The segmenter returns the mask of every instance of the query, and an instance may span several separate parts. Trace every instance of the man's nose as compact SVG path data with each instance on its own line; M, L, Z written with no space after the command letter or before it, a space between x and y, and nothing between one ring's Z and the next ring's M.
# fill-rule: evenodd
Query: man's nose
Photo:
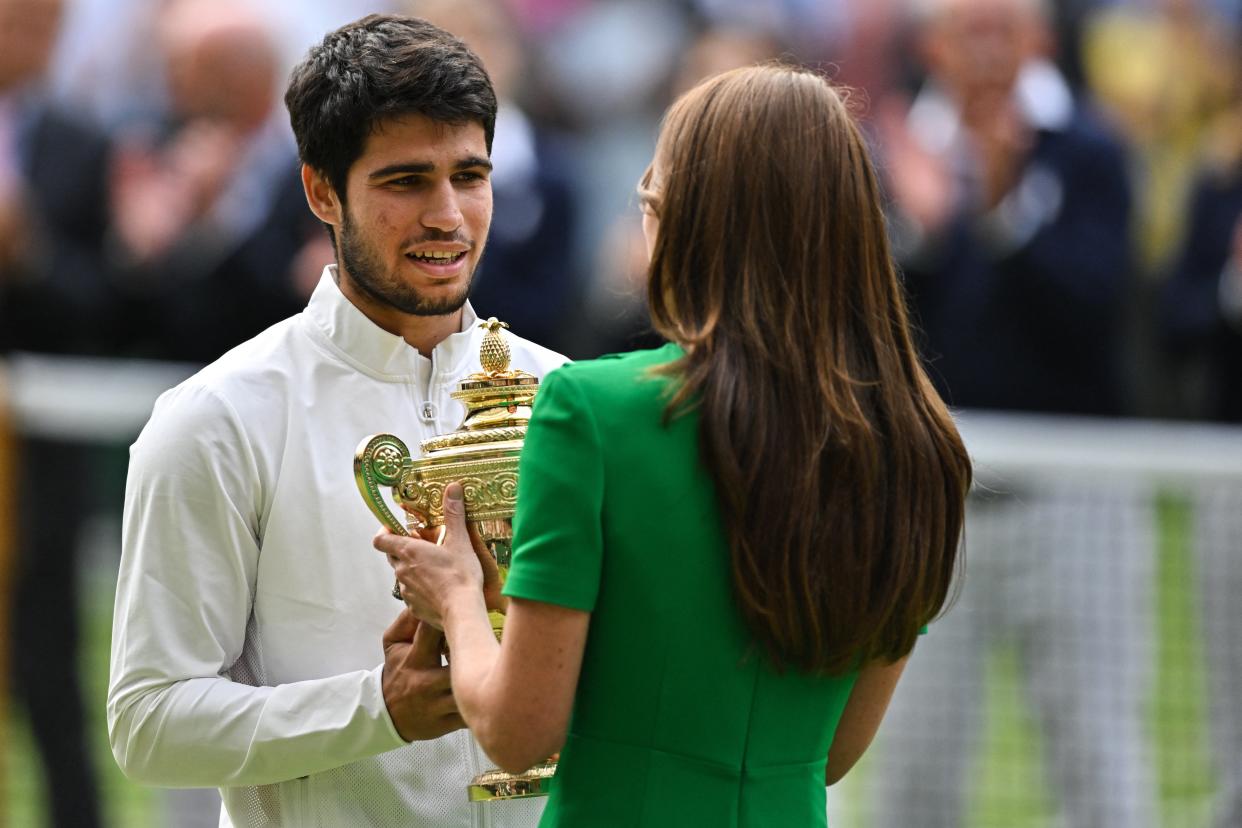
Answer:
M461 226L463 218L458 202L458 195L451 181L446 181L437 185L432 192L421 217L421 223L426 227L447 232L455 231Z

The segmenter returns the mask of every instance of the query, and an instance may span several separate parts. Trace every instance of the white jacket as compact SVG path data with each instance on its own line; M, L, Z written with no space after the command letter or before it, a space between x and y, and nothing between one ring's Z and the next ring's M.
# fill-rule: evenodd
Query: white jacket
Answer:
M352 472L352 455L363 436L393 432L417 453L420 440L458 428L465 409L449 396L464 375L480 370L478 354L482 333L468 304L461 331L438 344L430 359L372 323L342 295L328 270L304 311L243 344L159 398L149 422L132 448L124 509L123 546L114 616L108 722L113 754L128 777L147 784L178 787L219 786L225 806L222 826L517 826L537 823L541 799L468 806L465 787L469 777L491 765L466 731L408 745L397 735L381 697L382 633L402 608L390 595L394 577L385 558L370 545L378 524L359 495ZM540 376L566 361L562 356L511 336L512 365Z

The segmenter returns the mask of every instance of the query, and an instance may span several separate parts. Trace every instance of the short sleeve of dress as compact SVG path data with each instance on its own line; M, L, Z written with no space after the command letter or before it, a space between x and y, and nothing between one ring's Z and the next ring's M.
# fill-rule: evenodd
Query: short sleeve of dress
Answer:
M603 461L600 441L591 411L570 368L554 371L545 377L537 396L519 464L518 496L514 525L514 551L510 570L503 592L510 597L539 601L585 611L593 610L598 592L602 560L602 533Z

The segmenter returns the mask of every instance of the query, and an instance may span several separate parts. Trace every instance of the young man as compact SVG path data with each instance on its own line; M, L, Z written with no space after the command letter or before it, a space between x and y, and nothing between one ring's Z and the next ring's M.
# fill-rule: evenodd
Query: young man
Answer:
M477 318L465 300L489 230L492 207L489 154L497 102L478 57L452 36L420 20L372 15L328 35L295 70L286 98L301 155L307 200L334 240L338 263L327 268L305 311L235 349L162 398L132 451L115 617L108 719L114 755L129 777L152 785L221 787L228 823L237 826L445 826L534 824L539 802L505 802L492 812L470 811L464 789L470 776L488 766L458 717L434 631L419 626L392 600L392 571L369 545L377 525L356 490L350 461L359 439L381 430L400 434L410 445L458 426L464 411L449 395L462 377L479 369ZM565 361L552 352L513 337L513 365L540 375Z

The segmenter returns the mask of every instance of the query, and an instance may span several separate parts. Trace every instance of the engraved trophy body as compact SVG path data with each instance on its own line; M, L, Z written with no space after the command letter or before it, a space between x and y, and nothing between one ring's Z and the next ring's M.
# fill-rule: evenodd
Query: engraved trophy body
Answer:
M451 395L464 403L468 412L457 431L421 441L422 457L414 460L404 442L393 434L378 434L363 439L354 457L355 478L365 502L381 523L396 534L410 535L425 527L441 527L444 523L442 500L445 487L454 481L462 483L467 521L475 527L497 563L502 584L508 573L512 535L511 522L516 506L518 461L539 380L527 372L509 369L510 351L501 331L508 326L493 317L479 326L487 329L479 352L483 371L466 377ZM517 775L491 769L475 777L467 786L470 802L546 795L557 765L551 759ZM408 516L408 524L394 517L380 489L387 486ZM503 614L490 612L491 624L499 639L503 625Z

